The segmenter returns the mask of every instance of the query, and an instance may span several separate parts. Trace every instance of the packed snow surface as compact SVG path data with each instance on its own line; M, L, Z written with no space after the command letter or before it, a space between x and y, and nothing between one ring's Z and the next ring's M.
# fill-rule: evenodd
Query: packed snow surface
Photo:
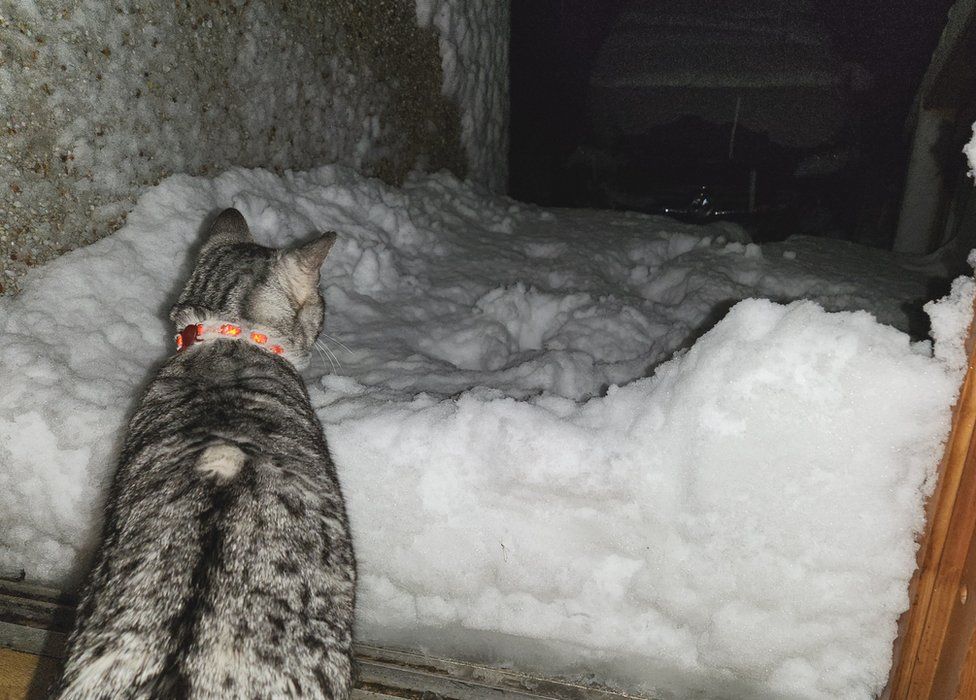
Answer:
M484 194L443 175L415 178L399 191L333 166L303 174L234 170L213 180L176 176L147 192L119 233L31 272L20 296L0 300L0 573L72 587L90 555L123 426L155 364L171 352L172 330L164 319L182 284L208 218L225 205L240 208L263 244L287 245L317 230L336 229L341 236L323 271L328 338L336 359L317 355L305 376L341 474L360 564L358 639L585 679L665 697L870 698L886 680L897 616L905 608L918 531L963 365L958 340L972 312L973 284L959 281L949 299L932 307L936 344L913 342L901 329L913 325L905 302L924 298L925 277L892 257L805 238L759 247L733 226L694 227L643 215L538 210Z

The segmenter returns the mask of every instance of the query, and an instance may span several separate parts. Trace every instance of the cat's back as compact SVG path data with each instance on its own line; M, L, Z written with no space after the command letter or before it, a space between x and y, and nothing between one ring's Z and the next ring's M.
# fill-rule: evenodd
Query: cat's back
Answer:
M79 610L60 697L345 697L349 694L355 567L345 510L331 458L300 377L286 361L240 343L226 342L175 356L161 368L131 421L110 501L103 542Z

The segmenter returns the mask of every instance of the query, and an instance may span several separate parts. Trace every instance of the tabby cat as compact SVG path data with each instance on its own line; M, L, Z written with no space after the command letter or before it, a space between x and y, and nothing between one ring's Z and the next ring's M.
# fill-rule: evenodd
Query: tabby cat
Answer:
M319 269L336 239L333 232L287 252L256 245L240 212L228 208L215 220L189 281L170 315L179 331L176 353L160 368L130 422L108 503L103 540L80 602L58 698L347 698L350 692L355 565L343 499L324 436L296 367L304 365L323 326L324 302L319 291Z

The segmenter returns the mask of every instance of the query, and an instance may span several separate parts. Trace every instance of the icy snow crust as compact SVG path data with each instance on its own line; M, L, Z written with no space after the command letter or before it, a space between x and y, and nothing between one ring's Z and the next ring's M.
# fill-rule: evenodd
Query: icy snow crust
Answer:
M509 0L415 0L418 25L422 27L434 26L438 32L443 76L443 93L457 102L461 115L461 139L467 156L470 178L497 192L504 191L507 185L508 127L509 104L508 99L510 12Z
M744 301L725 314L732 301L748 295L813 296L833 306L868 306L888 322L905 323L898 305L925 285L891 260L873 261L846 249L834 257L836 280L823 273L828 255L807 239L759 248L732 227L693 227L651 217L613 213L540 211L481 194L443 175L413 180L400 191L329 166L303 175L234 170L214 180L176 176L145 194L119 233L31 272L20 296L0 299L0 573L72 586L90 554L123 423L156 364L172 349L165 312L180 288L205 220L222 206L240 207L261 243L288 244L316 230L337 229L341 237L324 269L328 333L341 367L318 356L305 374L343 481L360 561L359 639L604 682L665 697L869 698L885 683L897 616L905 607L924 495L930 488L961 370L951 343L972 306L972 283L940 305L936 351L862 312L827 313L814 302ZM872 292L840 279L845 265L872 277ZM648 372L723 317L691 347Z
M963 151L970 169L968 174L972 177L976 177L976 124L974 124L972 128L973 136L969 142L964 146Z

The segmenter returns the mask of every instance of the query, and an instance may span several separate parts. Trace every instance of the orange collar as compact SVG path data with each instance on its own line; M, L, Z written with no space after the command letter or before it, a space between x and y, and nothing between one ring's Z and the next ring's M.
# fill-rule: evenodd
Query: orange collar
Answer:
M177 352L184 350L195 344L215 339L237 339L246 340L274 354L281 355L285 352L284 347L277 343L272 343L268 334L255 330L247 331L240 325L228 323L210 324L199 323L187 325L175 338Z

